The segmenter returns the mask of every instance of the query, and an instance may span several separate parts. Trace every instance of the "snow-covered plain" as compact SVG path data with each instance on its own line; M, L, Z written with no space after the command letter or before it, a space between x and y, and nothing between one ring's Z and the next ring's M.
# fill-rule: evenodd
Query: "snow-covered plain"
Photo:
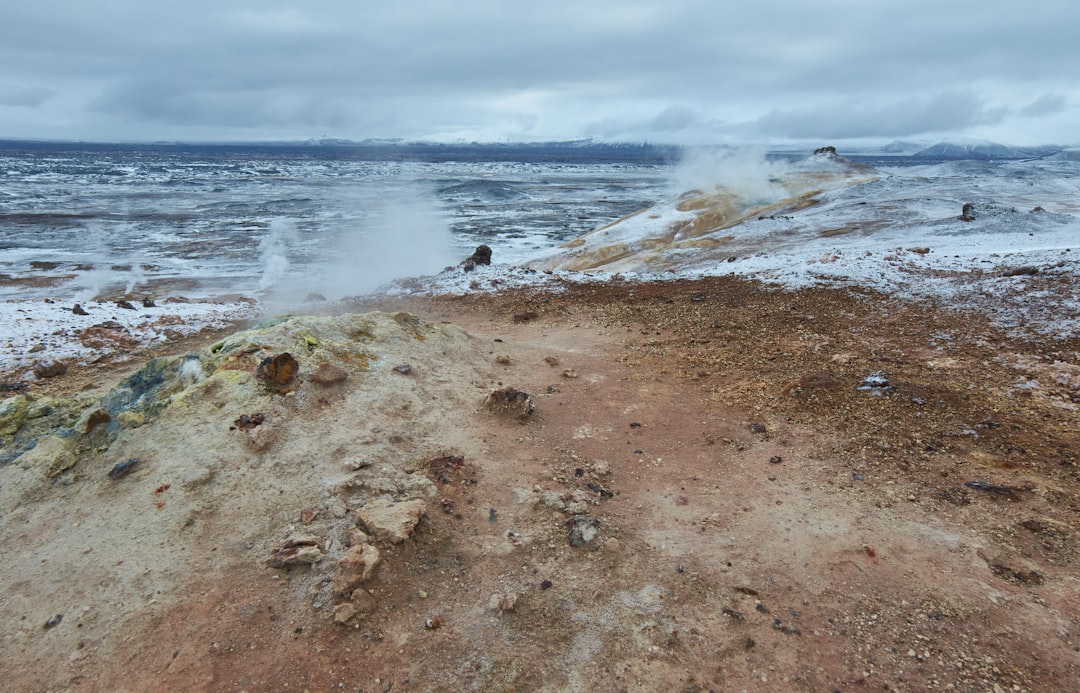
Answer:
M1032 161L949 161L872 169L825 150L800 162L748 162L744 158L697 163L695 175L674 175L673 193L657 204L568 242L542 250L526 261L517 261L517 254L495 251L495 264L466 273L460 266L435 275L398 280L379 290L385 293L459 294L519 287L558 288L571 281L658 281L730 274L787 288L814 286L857 286L989 313L1002 325L1044 336L1080 336L1080 300L1073 280L1080 266L1080 161L1068 152ZM121 310L112 301L85 302L87 316L74 315L68 302L11 299L0 305L0 370L27 371L44 360L69 360L84 363L108 356L108 346L87 346L86 328L102 324L112 325L121 344L147 344L258 315L263 308L249 297L207 302L159 301L159 306ZM499 264L500 255L515 256L514 264Z
M627 279L658 280L732 275L788 288L815 286L859 286L891 294L988 312L1002 325L1051 336L1080 336L1080 302L1072 280L1080 266L1080 165L1066 154L1039 160L995 162L957 161L869 170L826 151L797 164L758 169L764 178L734 186L703 186L539 254L525 264L553 282L568 277L602 282L616 276ZM427 291L450 293L539 281L534 275L519 272L467 277L448 272L433 279Z

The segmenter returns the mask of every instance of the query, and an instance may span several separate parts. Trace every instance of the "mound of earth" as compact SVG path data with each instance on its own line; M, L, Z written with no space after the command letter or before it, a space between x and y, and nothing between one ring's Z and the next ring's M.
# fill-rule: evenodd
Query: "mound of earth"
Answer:
M1069 690L1080 675L1076 401L1080 400L1076 341L1024 340L981 317L851 289L775 290L731 279L689 281L568 286L563 291L370 300L347 314L280 319L122 374L87 365L5 400L0 425L6 450L24 448L0 472L0 664L12 690L552 690Z
M767 242L757 234L749 240L733 235L732 230L753 219L784 217L818 204L825 193L880 179L881 175L872 169L839 156L833 147L823 147L808 158L778 170L765 182L747 189L721 185L692 190L599 228L560 245L530 262L528 266L543 270L559 270L651 273L695 267L715 267L736 256L775 245L774 241Z

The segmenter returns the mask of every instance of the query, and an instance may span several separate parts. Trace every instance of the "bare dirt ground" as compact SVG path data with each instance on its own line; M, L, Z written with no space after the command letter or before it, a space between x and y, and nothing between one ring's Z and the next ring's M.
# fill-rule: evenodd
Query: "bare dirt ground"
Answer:
M320 398L296 424L365 428L407 454L432 460L423 470L436 490L412 536L401 544L378 543L382 560L367 583L368 613L337 624L329 592L335 561L282 569L265 564L276 531L290 524L320 536L333 536L342 500L265 465L246 470L248 481L273 473L283 500L250 507L240 523L227 507L246 507L241 486L198 500L202 487L153 493L161 478L147 477L141 518L171 524L144 547L161 558L143 570L139 550L118 558L100 544L140 532L140 514L97 523L90 501L108 508L116 493L79 479L36 486L35 494L4 508L1 665L8 690L405 691L856 691L861 690L1080 691L1080 508L1078 471L1080 371L1076 341L1011 338L979 316L853 290L779 291L732 279L578 286L564 293L526 293L357 303L356 311L407 309L426 321L459 324L474 338L485 379L455 401L429 401L444 430L409 429L417 408L350 411L333 397ZM479 409L483 393L504 385L532 393L537 411L523 423ZM40 547L81 522L97 528L82 557L102 562L90 573ZM117 375L86 368L47 385L75 390ZM92 600L122 578L139 598ZM432 365L425 377L457 383L451 360ZM578 547L568 540L574 526L596 536ZM305 457L295 463L315 468L331 462Z

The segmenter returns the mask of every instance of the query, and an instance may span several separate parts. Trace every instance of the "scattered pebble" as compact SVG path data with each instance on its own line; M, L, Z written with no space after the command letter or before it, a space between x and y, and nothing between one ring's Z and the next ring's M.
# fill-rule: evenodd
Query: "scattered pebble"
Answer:
M130 473L136 465L140 462L140 458L134 457L124 462L118 463L112 468L108 474L109 478L116 480Z

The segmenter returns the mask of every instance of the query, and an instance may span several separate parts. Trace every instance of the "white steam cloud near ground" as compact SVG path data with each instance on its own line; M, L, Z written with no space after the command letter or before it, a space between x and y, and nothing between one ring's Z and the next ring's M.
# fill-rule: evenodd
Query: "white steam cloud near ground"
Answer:
M786 195L784 188L776 180L790 166L786 161L767 160L765 148L751 147L697 147L688 149L671 175L667 191L668 195L674 197L693 190L708 192L722 188L730 191L748 202L763 202L779 199Z
M316 275L290 271L289 256L302 241L294 223L287 219L273 219L260 246L263 271L258 288L265 293L264 302L278 307L303 301L314 293L331 300L366 294L394 279L435 274L456 262L449 220L429 194L419 190L404 188L391 197L383 200L368 219L357 227L340 229L337 245L324 250L329 256L320 264Z

